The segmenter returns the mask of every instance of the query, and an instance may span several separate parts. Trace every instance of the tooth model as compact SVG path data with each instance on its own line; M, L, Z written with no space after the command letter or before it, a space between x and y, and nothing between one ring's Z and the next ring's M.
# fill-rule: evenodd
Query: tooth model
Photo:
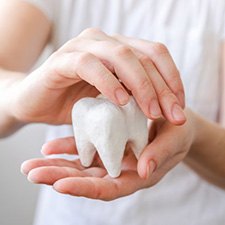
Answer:
M101 96L96 97L98 98L84 98L75 103L72 112L73 129L77 148L81 163L83 166L88 167L92 164L96 150L97 151L108 173L111 177L118 177L121 172L121 164L127 142L137 158L138 159L147 143L148 139L147 119L134 100L131 96L129 103L124 106L118 106Z

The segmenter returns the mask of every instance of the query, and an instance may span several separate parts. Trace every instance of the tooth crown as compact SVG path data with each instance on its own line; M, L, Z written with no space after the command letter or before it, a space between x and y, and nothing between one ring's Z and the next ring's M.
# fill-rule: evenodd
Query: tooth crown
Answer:
M108 173L112 177L118 177L121 172L121 166L126 144L129 142L129 144L137 159L140 155L147 143L148 139L147 119L132 97L128 104L124 106L118 106L103 97L100 96L96 98L84 98L75 103L72 112L73 129L76 142L76 145L80 158L82 166L88 167L92 164L96 150L97 150L100 157Z

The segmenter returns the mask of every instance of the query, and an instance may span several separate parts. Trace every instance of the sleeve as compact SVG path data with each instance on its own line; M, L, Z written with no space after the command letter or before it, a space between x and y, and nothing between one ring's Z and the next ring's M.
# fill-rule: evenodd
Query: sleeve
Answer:
M42 11L47 17L50 21L53 21L54 15L54 0L22 0L25 2L29 3L33 5Z

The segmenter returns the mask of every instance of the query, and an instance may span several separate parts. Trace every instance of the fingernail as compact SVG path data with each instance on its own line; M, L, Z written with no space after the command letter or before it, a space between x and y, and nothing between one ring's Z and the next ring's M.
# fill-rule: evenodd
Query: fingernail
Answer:
M27 161L24 161L21 166L20 168L20 172L24 175L27 175L29 171L28 171L24 168L27 168L25 166Z
M149 107L150 115L155 119L160 118L162 115L160 107L158 101L155 99L153 99L150 104L150 109Z
M45 155L44 151L45 145L46 144L44 144L41 149L41 154L44 155Z
M121 88L118 88L115 93L116 98L118 101L120 105L124 105L128 103L129 99L129 95L125 92L127 91L125 91Z
M42 145L41 150L41 154L45 156L46 155L45 150L45 149L47 145L47 143L46 143Z
M183 110L178 104L174 104L173 108L172 109L172 115L174 119L174 120L178 121L182 121L186 120L186 118L184 114Z
M155 170L156 169L156 165L154 161L152 160L150 161L149 161L146 172L146 179L148 179L152 174Z
M35 176L31 176L33 175L29 173L27 177L27 180L32 183L37 183L34 177Z
M29 177L27 177L27 180L31 183L36 183Z
M184 93L183 92L179 92L177 95L178 99L180 103L183 108L185 107L185 100Z
M26 170L21 166L20 171L23 175L27 175L28 174Z

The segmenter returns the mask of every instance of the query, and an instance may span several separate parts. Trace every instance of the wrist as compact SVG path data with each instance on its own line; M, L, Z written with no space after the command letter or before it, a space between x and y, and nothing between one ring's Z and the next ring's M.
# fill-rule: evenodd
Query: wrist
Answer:
M7 71L0 69L1 82L0 85L0 112L1 110L0 125L1 129L0 130L0 138L5 137L13 133L23 126L26 124L17 118L15 117L13 103L13 96L17 95L16 91L15 90L16 84L21 81L20 80L24 78L25 75L23 74Z
M188 119L188 121L190 128L190 134L188 134L192 136L192 139L188 153L185 159L188 158L192 158L195 153L195 150L200 143L201 141L201 133L200 128L201 130L201 124L200 117L190 109L186 107L185 112Z
M196 113L190 110L190 112L192 120L192 124L193 140L188 153L185 159L185 162L191 166L197 163L198 164L201 159L205 157L205 153L206 153L204 149L205 149L208 147L206 143L211 137L210 131L211 127L211 122L210 122L206 120L202 117ZM197 165L194 166L197 167Z
M11 123L19 126L20 127L26 124L26 122L19 118L21 117L17 116L18 106L18 101L20 93L19 87L21 83L25 78L25 74L21 73L13 73L13 76L10 77L10 74L6 74L9 76L9 78L4 80L4 85L0 101L1 112L4 114Z

